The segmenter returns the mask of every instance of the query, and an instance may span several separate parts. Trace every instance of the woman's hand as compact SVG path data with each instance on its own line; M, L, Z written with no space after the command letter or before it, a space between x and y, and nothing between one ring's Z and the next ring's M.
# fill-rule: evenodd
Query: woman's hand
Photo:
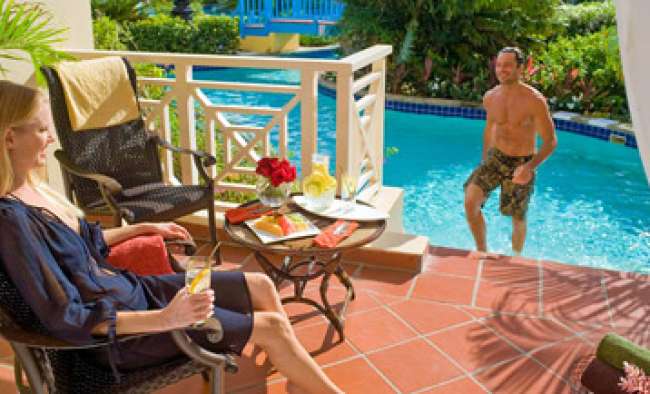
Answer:
M191 236L187 230L183 227L175 223L171 222L167 222L165 223L147 223L145 228L147 233L150 233L160 235L165 239L191 239Z
M214 292L210 289L200 293L194 294L189 293L187 287L182 287L171 301L161 312L163 323L162 330L167 330L183 328L202 320L206 319L213 314Z

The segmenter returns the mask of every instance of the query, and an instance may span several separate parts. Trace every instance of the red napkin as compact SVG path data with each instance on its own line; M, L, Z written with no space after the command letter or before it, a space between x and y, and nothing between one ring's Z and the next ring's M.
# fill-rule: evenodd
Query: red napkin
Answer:
M314 242L321 247L330 248L337 246L337 244L347 237L358 228L359 224L357 222L338 220L321 231L321 233L314 238ZM334 232L342 226L347 226L342 231L340 230L335 234Z
M264 206L260 204L255 204L250 206L237 208L233 208L225 211L225 216L231 224L238 224L243 222L247 220L257 218L272 211L272 208Z

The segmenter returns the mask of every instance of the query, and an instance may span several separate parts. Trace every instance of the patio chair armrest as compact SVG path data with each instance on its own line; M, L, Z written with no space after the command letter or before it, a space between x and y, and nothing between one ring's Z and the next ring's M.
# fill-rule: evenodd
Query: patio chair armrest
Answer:
M228 372L233 373L237 372L238 367L231 355L212 352L200 346L191 339L183 329L171 331L172 337L177 346L188 356L192 359L200 363L210 367L223 367Z
M164 242L167 248L171 246L179 246L184 248L184 254L188 256L192 256L196 253L197 247L196 242L192 239L165 239Z
M56 150L53 154L66 171L77 176L95 181L99 184L101 188L107 191L112 195L119 194L122 190L122 186L118 181L111 177L97 173L93 173L73 163L62 150Z
M107 338L99 338L93 343L83 345L75 344L56 338L52 336L17 327L11 328L4 326L1 331L1 336L11 342L19 343L28 347L33 347L47 349L69 350L94 348L108 346L110 343ZM152 334L132 334L116 336L117 341L121 342Z
M157 136L153 136L153 137L158 145L174 152L194 155L195 159L199 159L200 165L204 167L209 167L216 164L216 158L206 152L198 150L194 150L183 148L177 147Z

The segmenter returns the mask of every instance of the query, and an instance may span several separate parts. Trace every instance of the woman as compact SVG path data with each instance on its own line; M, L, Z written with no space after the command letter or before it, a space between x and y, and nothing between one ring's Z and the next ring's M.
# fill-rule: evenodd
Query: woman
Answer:
M94 335L106 335L110 338L124 334L153 333L186 327L213 314L222 322L225 337L217 344L208 343L202 331L193 331L190 335L201 345L214 351L227 351L240 354L248 340L264 348L272 363L297 387L311 393L341 393L301 345L294 334L272 282L264 274L233 272L213 272L211 290L198 294L189 294L185 288L183 274L160 276L139 276L112 267L104 260L109 246L140 234L153 233L168 238L189 237L185 229L173 223L146 223L105 230L82 219L77 209L37 180L35 172L46 164L46 148L54 141L48 101L36 90L6 81L0 82L0 263L40 321L53 336L75 343L91 343ZM181 353L166 332L111 346L111 352L95 351L92 356L100 363L124 369L153 365L178 357Z

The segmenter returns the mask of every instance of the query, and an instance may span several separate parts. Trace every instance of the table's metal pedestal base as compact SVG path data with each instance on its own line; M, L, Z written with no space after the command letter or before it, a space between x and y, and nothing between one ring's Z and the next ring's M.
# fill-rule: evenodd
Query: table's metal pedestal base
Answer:
M294 295L280 299L283 304L295 302L308 304L319 310L330 322L338 332L340 340L344 341L344 318L349 302L355 298L353 286L346 272L340 265L341 253L325 254L306 256L286 256L279 269L265 256L257 250L255 257L264 271L273 281L278 288L284 280L292 282L294 287ZM335 275L346 289L346 294L340 313L334 310L328 299L327 292L331 275ZM303 294L306 286L309 281L316 279L323 276L320 288L321 303L306 297ZM307 271L297 275L298 270Z

